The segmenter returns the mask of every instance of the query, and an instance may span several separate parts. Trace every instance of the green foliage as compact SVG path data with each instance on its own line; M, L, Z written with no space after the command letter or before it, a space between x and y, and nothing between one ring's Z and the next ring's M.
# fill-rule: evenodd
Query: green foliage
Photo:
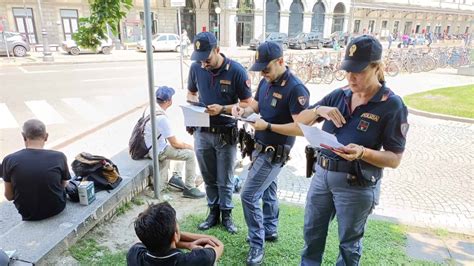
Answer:
M127 211L131 209L132 207L131 203L130 202L126 202L121 205L121 206L116 209L116 213L118 217L119 216L123 214Z
M126 265L126 251L118 252L111 252L107 247L99 246L95 239L87 238L79 241L69 249L70 254L82 265Z
M126 17L127 12L132 6L132 0L89 0L91 15L88 17L80 18L78 32L73 35L73 38L79 46L92 49L97 49L100 45L100 40L107 39L107 25L113 34L117 36L118 30L118 24L120 20Z
M363 253L361 265L405 265L409 264L424 265L432 265L432 262L418 261L410 258L405 254L406 232L405 227L393 223L373 220L369 220L363 242ZM301 257L301 252L304 245L303 234L304 209L298 206L286 204L280 204L279 240L275 243L266 243L265 252L265 265L299 265ZM230 235L220 226L214 227L204 233L207 234L214 235L224 243L225 249L223 257L219 260L219 265L244 265L249 247L245 240L247 235L247 227L244 220L242 208L239 201L234 201L236 204L233 214L234 219L240 231L235 235ZM338 245L337 221L335 219L330 225L323 264L328 265L334 265L337 259L339 250ZM203 233L197 230L197 226L205 217L202 215L193 215L187 217L180 225L181 230L198 233Z
M140 206L144 204L144 203L143 199L142 199L138 197L135 197L131 199L131 202L135 205Z
M404 97L404 100L408 106L412 107L419 110L449 115L471 118L474 118L474 84L464 86L443 88L410 95Z

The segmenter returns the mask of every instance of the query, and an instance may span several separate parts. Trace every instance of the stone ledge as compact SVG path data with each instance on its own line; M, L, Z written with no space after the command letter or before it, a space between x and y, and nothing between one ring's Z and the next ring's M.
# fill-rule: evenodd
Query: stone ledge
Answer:
M141 192L148 185L148 178L152 171L150 160L134 161L129 157L127 149L110 158L118 167L123 180L119 187L109 192L103 191L97 193L95 202L88 206L83 206L76 203L68 202L64 211L56 216L40 221L35 222L21 221L0 235L0 241L2 249L7 250L16 250L16 257L19 259L12 264L14 265L24 265L28 264L39 265L43 265L45 260L49 256L61 253L67 249L83 236L97 224L101 221L109 219L115 214L115 210L124 203L131 200L133 196Z

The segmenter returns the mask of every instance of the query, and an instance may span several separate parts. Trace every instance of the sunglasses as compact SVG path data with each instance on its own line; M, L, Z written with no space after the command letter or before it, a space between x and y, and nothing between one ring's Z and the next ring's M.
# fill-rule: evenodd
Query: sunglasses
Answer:
M270 61L266 67L267 68L264 68L261 72L264 74L269 74L271 71L271 67L272 63L276 62L278 59Z

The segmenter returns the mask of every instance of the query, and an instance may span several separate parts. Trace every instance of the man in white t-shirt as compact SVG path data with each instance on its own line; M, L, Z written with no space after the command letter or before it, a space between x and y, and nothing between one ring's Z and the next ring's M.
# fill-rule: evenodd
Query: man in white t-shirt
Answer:
M193 146L177 139L172 130L170 122L165 112L172 104L172 97L175 92L173 88L165 86L159 86L155 93L157 105L156 127L158 138L157 142L160 165L160 173L162 182L166 182L168 178L169 160L185 161L185 180L184 184L180 177L173 175L168 184L176 188L183 190L183 197L192 198L202 198L206 195L195 187L196 169L196 161ZM152 147L152 137L151 120L145 124L144 131L144 136L146 147ZM149 155L152 159L153 157L152 149L150 149Z

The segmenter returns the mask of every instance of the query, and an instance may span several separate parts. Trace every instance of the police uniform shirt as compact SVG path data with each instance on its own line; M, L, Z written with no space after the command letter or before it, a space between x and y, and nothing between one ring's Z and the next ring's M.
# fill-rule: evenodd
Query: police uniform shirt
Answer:
M209 71L201 67L201 62L194 62L191 66L188 79L188 90L192 92L198 92L199 94L200 101L206 105L216 104L225 105L234 104L238 102L238 99L242 100L250 98L252 95L250 87L251 84L246 71L239 63L227 58L222 54L224 57L224 63L218 70ZM210 116L210 125L226 125L236 123L233 119L220 116Z
M261 80L255 98L258 103L259 111L262 118L266 121L272 124L281 124L292 123L293 121L292 115L297 115L308 107L309 97L309 91L299 79L290 72L287 68L283 75L276 81L269 83L264 79ZM256 140L262 144L269 145L282 145L284 144L293 146L296 137L285 136L274 132L264 131L256 131L255 136Z
M351 103L352 91L347 87L336 89L314 105L309 108L313 108L318 105L325 106L337 107L346 120L346 124L339 128L334 125L332 121L325 120L322 129L327 132L335 135L340 143L344 145L351 143L359 144L371 149L378 150L382 147L386 150L401 154L404 150L406 141L406 134L408 130L408 125L407 121L408 111L401 98L395 94L383 84L377 93L371 98L367 104L358 106L351 114Z

